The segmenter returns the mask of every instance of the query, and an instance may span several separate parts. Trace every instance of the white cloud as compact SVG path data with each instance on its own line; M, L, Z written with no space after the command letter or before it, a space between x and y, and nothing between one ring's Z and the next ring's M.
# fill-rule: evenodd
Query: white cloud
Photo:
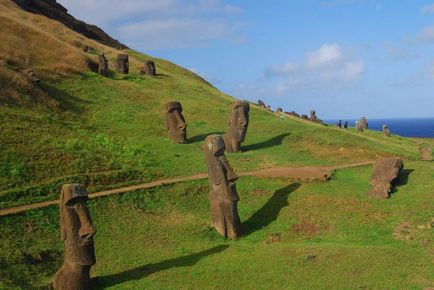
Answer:
M421 31L421 32L417 34L416 39L417 40L421 42L434 42L434 26L429 26L425 28Z
M324 44L316 51L307 54L306 61L308 67L313 69L329 65L333 65L334 63L339 62L342 58L342 52L338 44Z
M433 14L434 12L434 3L432 4L430 4L425 6L421 9L421 13L424 14Z

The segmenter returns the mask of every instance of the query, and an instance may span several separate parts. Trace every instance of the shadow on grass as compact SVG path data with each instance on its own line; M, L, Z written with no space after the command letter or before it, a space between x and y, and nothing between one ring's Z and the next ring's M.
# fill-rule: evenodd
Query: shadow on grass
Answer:
M85 110L85 106L91 102L81 99L70 94L53 86L46 83L42 83L42 88L48 95L58 102L62 110L67 111L73 112L77 114L82 114Z
M190 267L195 265L199 261L203 258L210 255L219 253L223 251L229 247L228 245L220 245L201 252L188 255L159 262L154 264L150 264L133 269L118 273L105 276L98 277L93 279L94 284L95 288L100 289L120 284L129 281L135 280L139 280L148 276L154 273L178 267Z
M276 191L273 195L267 202L264 206L251 216L248 220L243 223L243 227L245 235L248 235L265 227L277 219L281 209L289 205L288 200L288 196L293 192L297 190L301 185L300 183L293 183Z
M285 133L274 137L268 140L264 141L260 143L247 145L242 147L242 151L249 151L267 148L277 146L282 144L284 138L285 138L291 134L289 133Z
M394 187L391 193L392 194L396 193L399 189L399 187L406 185L407 185L409 178L409 177L414 170L415 169L403 169L400 173L398 178L397 179L394 184Z
M190 144L194 143L203 142L206 138L207 136L215 134L221 135L225 134L222 132L212 132L210 133L197 135L193 137L189 138L187 143Z

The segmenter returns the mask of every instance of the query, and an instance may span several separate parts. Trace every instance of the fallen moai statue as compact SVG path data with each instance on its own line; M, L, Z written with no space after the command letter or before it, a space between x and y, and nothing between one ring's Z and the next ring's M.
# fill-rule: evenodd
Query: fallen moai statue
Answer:
M174 142L182 144L186 143L187 139L187 135L186 131L187 125L184 117L182 113L183 110L180 102L168 102L166 105L166 127L169 133L169 138Z
M205 140L205 155L208 167L208 171L210 191L211 222L213 227L223 236L234 240L242 235L242 231L241 224L237 209L237 205L239 198L236 189L235 181L239 178L231 167L224 153L225 147L223 139L220 135L210 135Z
M392 157L390 158L384 158L379 160L374 163L373 168L373 174L370 181L371 189L368 193L368 196L375 198L381 199L385 199L389 198L394 185L398 179L400 173L403 168L403 163L401 159L396 157Z
M237 152L241 150L241 143L244 142L248 127L249 121L249 115L250 107L248 101L237 101L233 104L231 114L229 119L227 133L223 137L224 142L225 146L227 152Z
M54 289L61 290L86 290L91 289L90 269L96 262L93 237L96 232L93 226L89 211L86 206L88 195L86 189L81 184L64 184L60 196L60 224L61 238L64 242L64 262L62 267L54 274L53 285Z

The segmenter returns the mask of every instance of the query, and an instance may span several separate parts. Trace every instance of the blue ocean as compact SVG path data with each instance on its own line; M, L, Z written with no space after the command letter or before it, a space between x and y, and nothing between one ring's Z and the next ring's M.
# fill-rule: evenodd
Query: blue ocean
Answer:
M434 138L434 118L409 118L407 119L367 119L369 129L374 130L382 131L382 125L388 125L392 133L398 135L405 137L433 138ZM355 119L342 119L342 125L347 121L349 126L354 127ZM325 123L332 125L336 125L339 120L326 120Z

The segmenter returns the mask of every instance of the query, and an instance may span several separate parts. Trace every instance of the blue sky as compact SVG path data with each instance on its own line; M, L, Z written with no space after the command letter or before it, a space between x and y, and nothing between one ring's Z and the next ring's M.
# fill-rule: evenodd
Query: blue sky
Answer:
M254 101L260 99L273 108L281 107L285 110L306 113L315 108L320 118L356 118L364 115L369 118L434 117L434 1L403 0L399 1L341 0L287 0L263 1L197 0L59 0L76 17L96 25L134 49L169 60L202 75L222 91L238 98Z

